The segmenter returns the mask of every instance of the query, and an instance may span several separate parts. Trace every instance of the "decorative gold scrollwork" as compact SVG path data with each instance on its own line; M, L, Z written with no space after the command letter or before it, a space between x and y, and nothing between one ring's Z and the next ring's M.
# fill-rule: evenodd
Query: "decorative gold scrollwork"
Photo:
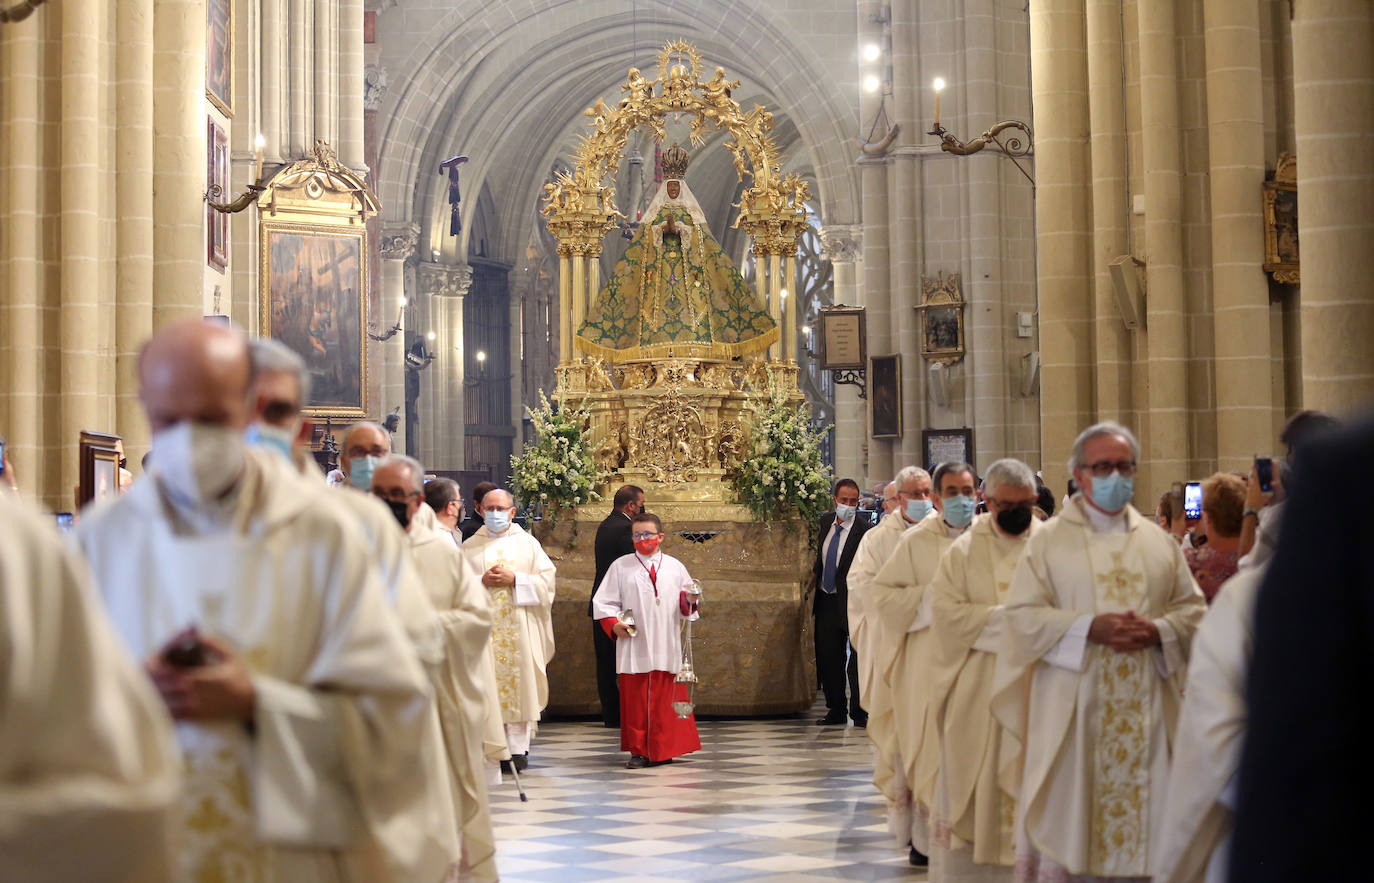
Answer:
M672 388L650 405L631 434L633 464L643 469L652 481L673 486L695 481L702 469L709 468L706 447L712 433L708 432L700 410L688 402L679 388Z

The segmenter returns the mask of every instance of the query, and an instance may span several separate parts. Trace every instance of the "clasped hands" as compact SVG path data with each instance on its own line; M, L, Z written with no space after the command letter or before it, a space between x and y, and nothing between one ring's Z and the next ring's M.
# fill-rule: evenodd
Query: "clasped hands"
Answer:
M177 720L226 720L251 721L254 717L256 693L250 674L239 658L227 644L209 635L196 635L189 629L174 636L146 663L145 668L172 717ZM206 663L193 667L180 667L169 662L166 654L189 636L198 639L206 654Z
M494 588L515 587L515 573L509 568L500 564L494 565L483 573L481 579L483 585L489 589Z
M1093 618L1087 638L1091 642L1103 645L1118 652L1128 652L1141 650L1160 645L1161 639L1158 629L1153 622L1138 616L1131 610L1123 614L1113 613L1099 614Z

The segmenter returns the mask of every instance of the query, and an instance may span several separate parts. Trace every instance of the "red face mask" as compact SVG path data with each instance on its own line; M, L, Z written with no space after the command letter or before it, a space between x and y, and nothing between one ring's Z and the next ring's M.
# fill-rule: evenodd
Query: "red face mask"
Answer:
M638 540L634 542L635 549L642 555L649 557L656 553L661 541L657 538L651 538Z

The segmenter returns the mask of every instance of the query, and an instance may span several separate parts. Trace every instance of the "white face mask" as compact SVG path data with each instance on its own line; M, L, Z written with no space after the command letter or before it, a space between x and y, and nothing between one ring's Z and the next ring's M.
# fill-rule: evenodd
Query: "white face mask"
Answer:
M163 489L178 501L197 506L217 499L233 486L243 472L245 444L242 433L219 425L181 421L155 434L151 441L151 460Z

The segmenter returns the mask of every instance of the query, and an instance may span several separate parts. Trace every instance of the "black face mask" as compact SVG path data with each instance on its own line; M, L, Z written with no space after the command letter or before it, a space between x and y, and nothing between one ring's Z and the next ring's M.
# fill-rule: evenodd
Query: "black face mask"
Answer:
M387 500L386 503L404 530L407 529L410 522L407 502L397 502Z
M996 524L1006 533L1014 536L1019 535L1026 531L1034 518L1032 511L1024 506L999 511L996 515Z

